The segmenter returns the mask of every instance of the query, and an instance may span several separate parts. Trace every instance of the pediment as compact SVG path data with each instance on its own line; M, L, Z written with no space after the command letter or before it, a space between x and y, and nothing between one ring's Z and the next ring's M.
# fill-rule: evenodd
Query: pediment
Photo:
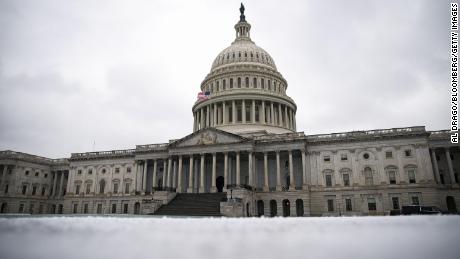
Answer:
M207 129L202 129L172 143L171 146L178 147L194 146L205 145L210 145L227 144L244 142L249 140L245 138L238 135L223 131L212 128Z

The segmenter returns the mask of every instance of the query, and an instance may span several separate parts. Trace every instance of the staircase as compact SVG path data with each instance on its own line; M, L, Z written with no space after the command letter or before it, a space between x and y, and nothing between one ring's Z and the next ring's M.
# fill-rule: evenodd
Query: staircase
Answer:
M183 216L221 216L220 211L220 203L222 199L226 198L226 193L178 193L174 199L168 204L164 205L153 214L156 215L160 215Z

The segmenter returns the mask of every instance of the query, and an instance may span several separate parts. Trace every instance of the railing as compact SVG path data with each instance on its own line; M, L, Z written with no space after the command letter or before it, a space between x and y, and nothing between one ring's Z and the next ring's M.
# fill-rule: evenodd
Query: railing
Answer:
M68 164L68 160L64 158L57 159L53 159L34 155L29 154L25 153L8 150L4 150L6 151L0 151L0 158L4 158L23 159L33 161L42 162L47 163L52 165L57 164Z
M216 92L212 92L209 97L209 99L207 99L197 100L194 104L194 106L199 104L205 101L222 96L226 96L229 95L242 93L245 94L256 94L261 95L259 94L271 96L278 98L284 99L289 101L292 103L294 103L293 99L285 94L286 93L279 93L268 90L260 89L249 88L245 88L241 87L243 88L237 88L227 89L222 91Z
M245 184L239 184L241 185L234 184L230 184L226 186L228 190L235 189L245 189L250 191L254 191L255 189L255 188L249 185Z
M315 135L311 135L307 136L307 140L312 141L316 141L333 140L351 138L363 138L371 136L381 136L398 135L406 133L421 133L426 132L424 126L414 126L416 127L397 128L385 129L381 129L365 131L356 131L340 133L322 134Z
M161 143L159 144L152 144L140 145L136 145L136 150L141 151L161 150L166 150L169 144L167 143Z
M451 131L447 130L439 130L437 131L433 131L429 132L430 134L429 138L432 139L450 139Z
M135 149L128 149L126 150L121 150L103 151L93 152L77 153L73 153L71 154L71 158L73 159L82 158L80 159L96 157L119 156L129 156L134 154Z
M277 139L296 138L304 138L305 136L304 132L294 132L296 133L292 133L274 134L258 136L254 136L253 139L256 140L272 140Z
M176 192L176 188L170 187L152 187L152 190L155 191L165 191L172 192Z

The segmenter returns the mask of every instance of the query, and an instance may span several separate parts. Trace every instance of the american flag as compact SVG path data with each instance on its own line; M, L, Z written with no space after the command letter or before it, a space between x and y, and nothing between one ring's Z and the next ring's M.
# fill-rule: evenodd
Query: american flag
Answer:
M200 92L199 92L197 97L199 101L200 100L205 100L209 99L210 93L210 91L202 91Z

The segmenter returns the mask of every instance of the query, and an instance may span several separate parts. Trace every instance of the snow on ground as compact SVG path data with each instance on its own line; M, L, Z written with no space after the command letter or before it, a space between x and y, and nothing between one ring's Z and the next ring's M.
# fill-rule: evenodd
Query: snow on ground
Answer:
M141 217L48 217L0 218L0 258L7 259L32 258L36 259L73 258L123 259L128 258L165 258L202 259L249 258L254 259L283 258L346 258L361 259L379 258L456 259L460 258L460 216L402 216L398 217L342 217L320 218L242 218L238 219L220 218L163 218Z

